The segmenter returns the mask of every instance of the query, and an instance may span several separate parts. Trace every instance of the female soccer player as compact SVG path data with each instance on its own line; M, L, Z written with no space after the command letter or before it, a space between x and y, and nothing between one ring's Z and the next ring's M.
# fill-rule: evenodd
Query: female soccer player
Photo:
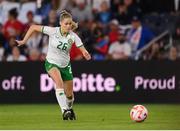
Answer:
M72 108L74 99L73 90L73 77L71 69L70 58L69 52L71 47L74 42L78 48L79 48L86 60L90 60L91 58L90 54L88 52L83 45L83 44L80 38L72 31L77 28L77 24L72 20L72 15L66 11L62 11L60 15L60 27L52 27L36 25L32 25L27 32L23 40L18 41L18 40L15 41L19 44L17 45L20 46L26 43L28 39L32 34L33 32L37 31L49 35L49 45L45 63L45 68L50 77L52 78L55 83L56 87L55 86L56 97L62 112L63 116L63 120L74 120L76 119L75 114Z

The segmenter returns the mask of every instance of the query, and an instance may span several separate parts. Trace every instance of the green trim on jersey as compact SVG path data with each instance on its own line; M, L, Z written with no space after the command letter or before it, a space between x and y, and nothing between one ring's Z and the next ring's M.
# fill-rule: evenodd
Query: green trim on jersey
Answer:
M83 44L79 46L76 48L81 48L79 47L85 46Z
M43 33L44 30L44 26L42 26L41 31L43 34L44 32Z
M73 75L71 69L71 65L69 62L68 66L64 67L66 68L61 68L55 64L49 63L46 59L45 62L45 68L47 72L54 67L56 67L59 71L61 75L63 81L66 81L73 80Z
M61 27L59 27L59 31L61 35L61 36L65 37L66 37L70 34L68 33L65 35L67 36L63 36L62 32L61 31Z

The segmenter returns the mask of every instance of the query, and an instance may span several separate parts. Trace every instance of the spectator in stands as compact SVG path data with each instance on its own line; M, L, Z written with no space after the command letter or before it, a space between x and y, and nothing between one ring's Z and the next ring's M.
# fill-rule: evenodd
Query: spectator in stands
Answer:
M131 48L129 43L127 43L125 34L123 33L125 32L119 32L118 39L118 41L113 42L110 46L108 52L108 59L117 60L125 60L129 59L129 58L131 55Z
M80 22L87 20L88 21L93 19L92 10L91 12L91 7L90 6L85 4L85 1L79 1L77 2L76 3L76 7L74 7L71 11L72 14L74 19L77 21L82 21Z
M176 47L174 46L172 46L169 51L169 54L168 59L172 61L174 61L178 59L178 52Z
M20 37L22 33L24 28L23 29L23 24L18 20L17 19L18 13L16 8L13 9L12 8L9 12L9 15L8 20L5 24L3 30L5 36L8 40L11 36L17 37Z
M46 25L54 27L58 26L58 19L56 10L50 10L49 14L48 15L43 22L43 25Z
M19 48L16 46L15 45L12 49L12 53L9 55L8 56L6 60L9 62L16 61L26 61L27 60L26 56L22 55L20 52Z
M137 51L141 49L149 42L154 38L154 35L152 31L146 27L142 25L142 24L139 17L137 16L133 16L132 21L132 29L128 32L127 39L130 44L131 44L132 51L133 55L132 53L132 58L135 58Z
M104 1L101 3L100 10L97 14L96 16L96 20L103 24L104 25L108 24L111 20L112 19L112 15L109 7L107 2L105 1Z
M119 22L115 19L111 21L109 27L110 25L110 30L108 34L109 38L109 42L110 44L118 40L119 30Z
M107 53L109 42L108 36L104 34L106 33L103 32L103 29L99 24L95 22L96 23L93 23L91 28L92 36L91 36L93 39L93 50L92 52L94 60L104 60Z
M96 44L94 48L95 49L97 53L94 54L93 57L95 60L105 60L106 58L106 56L108 51L109 45L109 39L107 35L103 34L102 33L101 37L98 38L96 42Z

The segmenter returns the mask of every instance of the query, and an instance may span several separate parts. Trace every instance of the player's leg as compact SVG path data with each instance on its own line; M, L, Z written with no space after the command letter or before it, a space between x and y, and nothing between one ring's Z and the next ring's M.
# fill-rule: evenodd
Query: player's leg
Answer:
M66 120L67 120L69 116L67 116L71 114L70 113L67 109L66 97L64 89L63 81L59 70L57 66L56 68L56 66L52 64L47 61L45 63L46 72L47 71L49 75L53 80L55 83L55 92L58 103L61 109L63 115L63 119Z
M64 87L67 99L66 101L69 109L71 109L73 104L74 99L73 90L73 75L71 69L71 64L69 63L67 67L63 68L60 69L61 75L64 83Z
M66 98L67 100L63 86L63 83L60 72L59 71L56 67L54 67L52 68L48 71L48 73L54 81L56 85L55 92L57 100L62 112L63 116L63 120L68 120L69 116L70 118L71 112L68 110L66 109L68 109L66 101Z
M60 69L62 78L64 82L64 87L66 95L66 100L68 107L69 111L71 111L71 118L69 119L73 120L77 119L75 118L75 114L72 108L74 99L73 88L73 75L71 69L71 64L69 63L67 67L63 68Z
M64 87L66 95L66 99L67 97L66 101L69 109L71 109L73 105L74 98L73 89L73 81L71 80L67 81L64 81Z
M70 112L71 110L71 117L70 118L71 120L75 120L76 118L75 114L72 107L73 107L74 98L73 89L73 80L68 80L70 81L64 81L64 85L65 89L64 87L66 95L66 100L69 110Z

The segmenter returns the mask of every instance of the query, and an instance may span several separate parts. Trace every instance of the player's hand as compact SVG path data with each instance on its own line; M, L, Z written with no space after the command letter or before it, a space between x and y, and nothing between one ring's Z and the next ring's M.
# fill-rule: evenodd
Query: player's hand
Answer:
M84 51L83 53L83 57L84 56L86 60L90 60L91 59L91 55L87 52L89 51Z
M15 40L18 45L16 46L21 46L25 44L25 41L22 40L18 41L20 40Z

